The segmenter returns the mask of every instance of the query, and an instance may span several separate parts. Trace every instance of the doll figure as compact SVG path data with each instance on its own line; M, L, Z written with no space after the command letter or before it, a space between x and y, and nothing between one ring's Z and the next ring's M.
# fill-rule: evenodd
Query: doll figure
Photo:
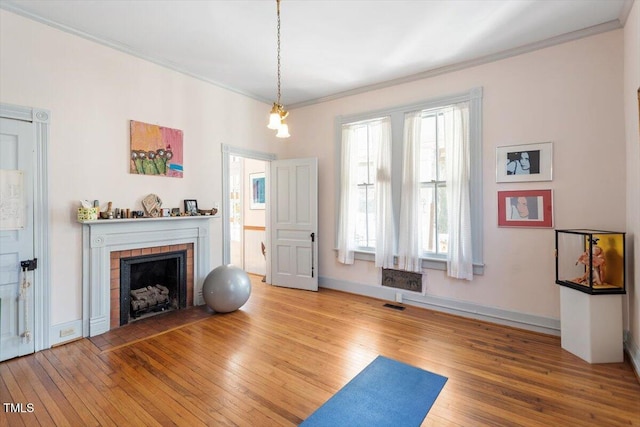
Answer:
M605 259L603 249L594 244L592 247L591 266L590 266L592 273L593 283L597 285L602 285L605 280ZM585 252L576 260L576 265L579 263L588 266L589 262L589 252ZM589 270L587 270L583 276L574 279L571 281L581 284L588 283L589 277Z

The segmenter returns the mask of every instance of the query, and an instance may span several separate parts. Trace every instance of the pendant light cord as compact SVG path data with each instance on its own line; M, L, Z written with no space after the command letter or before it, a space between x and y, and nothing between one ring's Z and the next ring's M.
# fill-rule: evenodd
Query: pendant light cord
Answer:
M285 122L285 120L289 114L284 108L281 103L281 27L280 0L276 0L277 6L277 101L273 103L273 105L269 115L269 120L267 128L277 130L276 138L286 138L290 137L288 126Z
M277 0L277 103L280 107L281 103L281 58L280 37L280 30L281 26L280 21L280 0Z

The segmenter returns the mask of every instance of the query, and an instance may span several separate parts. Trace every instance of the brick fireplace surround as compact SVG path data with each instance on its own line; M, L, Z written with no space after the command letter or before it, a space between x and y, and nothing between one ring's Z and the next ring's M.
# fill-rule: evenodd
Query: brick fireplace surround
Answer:
M83 336L96 336L120 325L114 321L114 313L119 313L119 271L120 258L139 254L168 252L175 250L187 250L187 306L204 304L202 293L202 285L210 269L210 216L149 218L82 221L83 229ZM117 298L111 291L116 282L118 287ZM114 271L114 264L118 265L118 270Z

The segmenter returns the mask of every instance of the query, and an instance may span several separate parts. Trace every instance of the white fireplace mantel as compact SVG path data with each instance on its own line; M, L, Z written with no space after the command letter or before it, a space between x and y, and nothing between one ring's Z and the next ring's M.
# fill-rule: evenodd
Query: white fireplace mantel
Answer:
M204 305L202 294L203 282L210 270L210 220L213 216L187 216L181 217L146 218L80 221L83 227L83 336L96 336L110 330L110 252L116 251L172 245L193 243L194 252L194 305Z

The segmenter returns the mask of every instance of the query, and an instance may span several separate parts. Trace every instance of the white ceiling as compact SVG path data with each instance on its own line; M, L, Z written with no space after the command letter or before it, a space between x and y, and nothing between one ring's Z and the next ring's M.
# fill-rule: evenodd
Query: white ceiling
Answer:
M391 84L423 77L528 51L552 44L622 27L634 0L281 0L282 104L291 108ZM0 7L99 42L265 102L274 102L276 95L276 0L82 0L1 0Z

